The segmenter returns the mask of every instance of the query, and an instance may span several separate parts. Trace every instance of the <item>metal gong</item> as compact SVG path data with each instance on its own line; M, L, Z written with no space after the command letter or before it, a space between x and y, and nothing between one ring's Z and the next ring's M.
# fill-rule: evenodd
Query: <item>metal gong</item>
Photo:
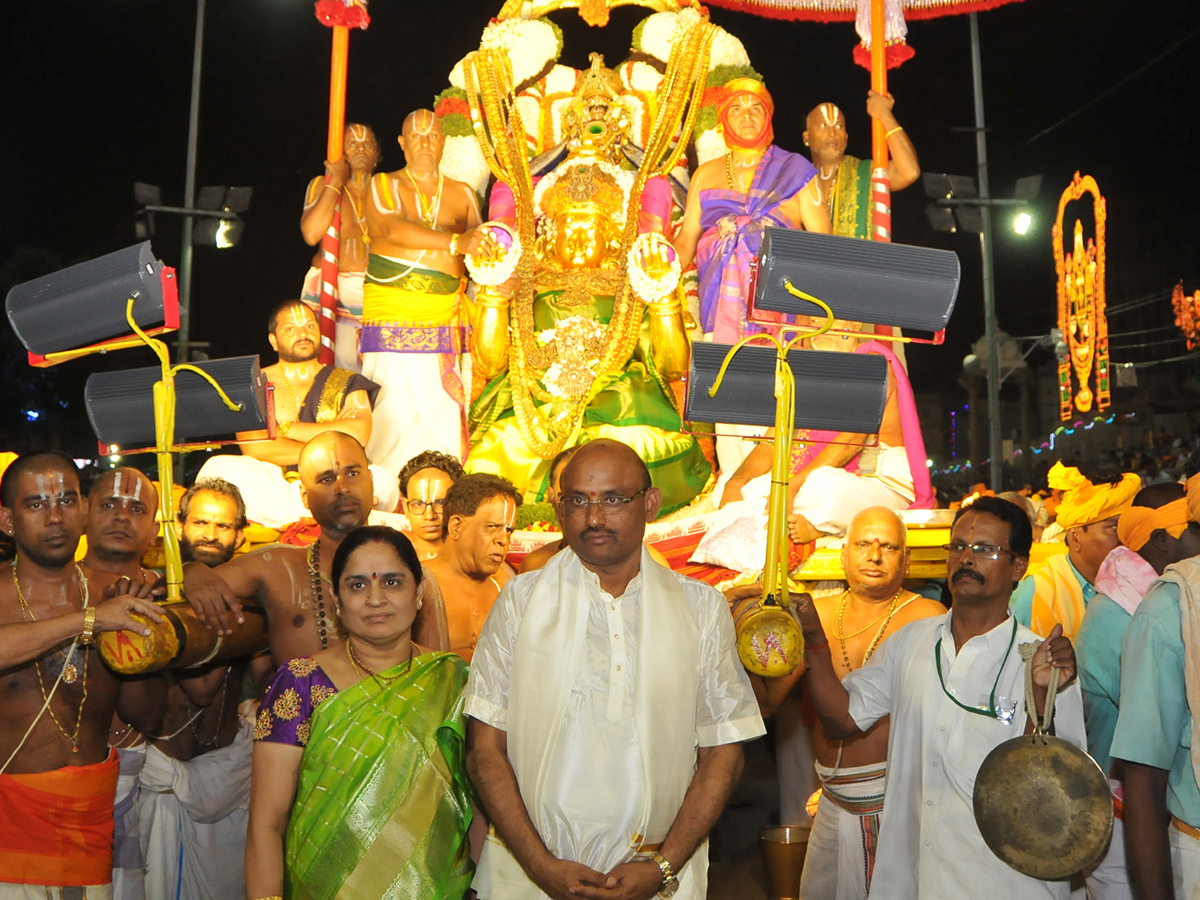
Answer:
M1097 763L1085 752L1063 739L1044 734L1032 734L1006 741L991 750L978 771L973 798L975 820L988 847L1014 870L1038 879L1056 879L1071 876L1101 858L1110 840L1113 823L1113 805L1108 781Z

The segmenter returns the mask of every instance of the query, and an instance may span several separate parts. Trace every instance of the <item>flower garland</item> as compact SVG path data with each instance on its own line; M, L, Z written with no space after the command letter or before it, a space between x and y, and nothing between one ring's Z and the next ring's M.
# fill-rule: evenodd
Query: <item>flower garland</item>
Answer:
M678 256L672 245L658 232L643 233L637 238L627 256L627 268L630 285L636 297L644 303L655 303L674 293L679 282L681 269ZM648 272L644 261L657 256L665 260L669 266L662 275L654 276Z
M522 253L522 245L517 231L503 222L486 222L478 227L485 230L502 248L496 259L491 260L483 259L473 255L466 255L464 259L468 271L472 279L480 285L492 287L502 285L513 276Z
M547 391L556 399L577 399L585 396L590 392L598 377L600 361L606 340L606 326L592 319L582 316L570 316L559 320L554 328L541 331L537 337L539 344L545 346L553 344L558 347L558 359L545 370L540 380Z

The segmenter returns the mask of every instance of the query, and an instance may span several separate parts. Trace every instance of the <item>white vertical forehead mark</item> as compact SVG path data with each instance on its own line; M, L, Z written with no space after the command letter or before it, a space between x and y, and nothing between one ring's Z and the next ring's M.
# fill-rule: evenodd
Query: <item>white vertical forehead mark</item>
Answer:
M294 324L301 326L307 324L308 320L307 308L301 305L292 305L285 314L285 323L288 319Z
M419 110L413 113L413 134L426 135L431 133L435 120L433 114L427 110Z
M351 131L352 139L356 141L363 141L367 140L367 131L364 125L352 124L351 127Z
M841 116L841 110L833 104L828 102L821 104L820 109L823 120L826 124L831 126L837 124Z
M132 473L124 472L117 472L114 481L113 496L127 500L140 501L143 487L143 480Z
M510 498L504 497L505 506L504 517L506 527L510 529L514 527L515 523L515 518L517 509L516 506Z

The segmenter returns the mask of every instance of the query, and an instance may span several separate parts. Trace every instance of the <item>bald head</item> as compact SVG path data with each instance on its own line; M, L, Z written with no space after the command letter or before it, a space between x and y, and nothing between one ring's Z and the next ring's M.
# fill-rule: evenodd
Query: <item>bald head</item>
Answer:
M845 154L848 137L844 113L834 104L828 102L817 105L808 115L803 139L810 152L813 163L819 166L831 166L840 163Z
M906 547L906 528L895 512L884 507L872 507L858 513L851 522L847 531L842 557L847 582L854 593L869 599L886 600L896 595L907 572L909 554Z
M374 486L363 447L352 436L330 430L310 440L302 449L298 461L302 499L324 533L339 540L352 530L365 524L374 502Z
M341 469L348 465L357 465L366 470L367 464L364 448L355 438L345 433L334 431L328 431L318 435L305 444L299 454L297 466L302 483L306 488L324 473Z
M565 487L567 483L567 471L574 469L581 474L611 467L631 467L639 483L635 489L651 488L652 482L651 475L646 464L631 447L619 441L608 439L599 439L583 445L575 450L567 461L560 477L560 483Z
M402 126L402 135L406 137L413 135L427 135L435 132L441 135L442 131L440 121L434 113L427 109L417 109L406 116Z

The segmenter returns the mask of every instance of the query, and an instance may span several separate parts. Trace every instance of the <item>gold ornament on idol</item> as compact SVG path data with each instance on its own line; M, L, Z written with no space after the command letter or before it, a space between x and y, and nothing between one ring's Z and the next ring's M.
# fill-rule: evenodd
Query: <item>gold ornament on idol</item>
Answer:
M526 130L516 105L510 63L500 50L479 50L466 59L464 66L468 104L474 133L491 173L512 186L517 212L517 231L526 251L517 264L511 307L512 344L510 357L515 415L520 432L530 451L547 459L554 456L578 434L591 392L579 396L555 398L539 385L548 369L565 357L557 342L539 344L533 309L536 292L550 287L539 280L545 274L614 285L601 293L613 292L613 314L605 329L605 341L595 370L601 373L621 371L638 343L645 306L631 293L626 260L638 233L638 210L647 179L671 172L685 151L702 104L715 26L703 21L674 44L658 94L661 100L644 149L644 161L625 197L624 220L612 259L615 269L557 273L540 271L532 249L537 241L534 192L525 142ZM600 64L598 57L592 61L595 70Z
M71 744L73 753L77 753L83 713L87 698L87 672L89 655L85 649L83 653L82 680L82 695L73 732L69 734L63 727L50 704L50 700L45 688L39 659L34 661L34 667L43 699L54 723L64 738ZM65 683L72 684L79 678L80 673L74 662L74 654L78 641L73 641L67 652L57 651L65 659L60 677ZM26 615L32 623L38 621L27 601L19 583L17 568L19 559L14 559L12 566L12 577L22 613L22 622ZM85 632L87 629L87 614L89 599L88 582L79 564L75 563L76 576L80 587L82 607L85 612Z

